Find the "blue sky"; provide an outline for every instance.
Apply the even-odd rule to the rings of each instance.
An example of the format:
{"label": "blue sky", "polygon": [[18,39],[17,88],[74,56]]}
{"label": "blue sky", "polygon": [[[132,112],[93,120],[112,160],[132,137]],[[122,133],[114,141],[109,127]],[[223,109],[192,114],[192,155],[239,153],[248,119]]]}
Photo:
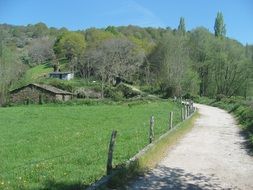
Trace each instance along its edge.
{"label": "blue sky", "polygon": [[0,0],[0,23],[5,23],[19,25],[36,24],[34,23],[43,22],[49,26],[60,28],[65,27],[71,30],[85,29],[91,27],[96,27],[100,28],[110,25],[118,26],[131,24],[141,26],[166,27],[177,28],[180,16],[185,18],[187,30],[190,30],[199,26],[203,26],[207,28],[212,32],[215,18],[218,11],[222,11],[227,29],[227,36],[237,40],[244,44],[248,43],[253,44],[253,0],[89,0],[13,0]]}

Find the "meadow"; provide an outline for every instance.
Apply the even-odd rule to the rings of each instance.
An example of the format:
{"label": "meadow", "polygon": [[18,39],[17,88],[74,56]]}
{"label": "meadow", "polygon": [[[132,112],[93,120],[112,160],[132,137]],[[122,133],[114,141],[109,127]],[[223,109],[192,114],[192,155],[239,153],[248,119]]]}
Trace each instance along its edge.
{"label": "meadow", "polygon": [[108,145],[112,129],[118,130],[114,156],[114,165],[122,164],[134,155],[141,149],[148,144],[149,120],[151,115],[155,115],[155,136],[156,138],[168,130],[168,116],[170,111],[174,111],[174,124],[180,122],[180,105],[166,100],[160,100],[142,103],[125,103],[114,105],[63,105],[55,104],[22,106],[2,108],[0,110],[0,189],[80,189],[90,184],[105,175],[106,171],[106,166]]}

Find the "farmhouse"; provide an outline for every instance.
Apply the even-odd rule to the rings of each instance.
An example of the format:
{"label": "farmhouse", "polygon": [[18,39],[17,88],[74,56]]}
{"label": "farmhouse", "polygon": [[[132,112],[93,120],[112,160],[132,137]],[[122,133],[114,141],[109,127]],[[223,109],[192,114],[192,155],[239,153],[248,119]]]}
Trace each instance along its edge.
{"label": "farmhouse", "polygon": [[16,103],[29,102],[38,103],[42,101],[48,102],[52,102],[57,100],[60,101],[66,101],[71,99],[73,95],[72,93],[65,91],[49,85],[41,84],[37,84],[33,83],[14,90],[10,92],[10,100],[12,103]]}
{"label": "farmhouse", "polygon": [[70,72],[53,72],[49,74],[49,77],[52,78],[57,78],[63,80],[70,80],[74,78],[74,73]]}

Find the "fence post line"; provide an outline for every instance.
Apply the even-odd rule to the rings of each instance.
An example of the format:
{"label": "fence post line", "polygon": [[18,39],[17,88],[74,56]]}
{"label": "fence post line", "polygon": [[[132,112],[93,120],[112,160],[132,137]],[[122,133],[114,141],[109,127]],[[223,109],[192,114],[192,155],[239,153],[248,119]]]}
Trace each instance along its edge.
{"label": "fence post line", "polygon": [[174,128],[173,127],[173,112],[171,110],[170,115],[170,129]]}
{"label": "fence post line", "polygon": [[150,125],[149,138],[149,143],[152,143],[154,139],[154,116],[151,116],[150,121]]}
{"label": "fence post line", "polygon": [[110,142],[109,145],[108,153],[107,168],[107,175],[111,174],[112,170],[113,153],[114,149],[115,141],[117,133],[117,131],[115,130],[113,130],[111,136]]}

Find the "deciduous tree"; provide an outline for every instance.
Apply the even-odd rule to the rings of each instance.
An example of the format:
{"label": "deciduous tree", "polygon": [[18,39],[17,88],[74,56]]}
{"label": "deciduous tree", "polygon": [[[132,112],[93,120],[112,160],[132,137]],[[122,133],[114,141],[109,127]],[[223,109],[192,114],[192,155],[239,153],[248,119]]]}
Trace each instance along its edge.
{"label": "deciduous tree", "polygon": [[214,26],[215,36],[218,37],[223,38],[226,34],[226,27],[224,21],[223,16],[221,12],[218,12],[216,17]]}

